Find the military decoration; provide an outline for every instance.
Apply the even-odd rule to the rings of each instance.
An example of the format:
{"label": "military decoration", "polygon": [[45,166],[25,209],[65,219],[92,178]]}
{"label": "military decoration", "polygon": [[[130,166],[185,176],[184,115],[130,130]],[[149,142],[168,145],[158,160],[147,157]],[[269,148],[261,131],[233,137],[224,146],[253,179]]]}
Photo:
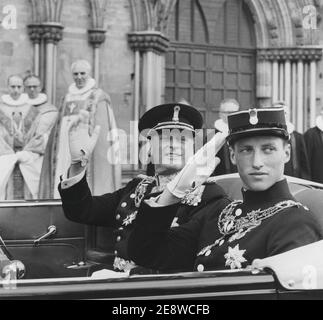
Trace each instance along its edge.
{"label": "military decoration", "polygon": [[132,224],[132,222],[136,219],[137,213],[137,211],[134,212],[126,217],[123,221],[122,225],[127,226],[131,224]]}
{"label": "military decoration", "polygon": [[191,206],[198,206],[198,205],[201,201],[202,196],[205,188],[205,186],[202,185],[192,188],[186,192],[185,196],[182,198],[181,203],[184,204]]}
{"label": "military decoration", "polygon": [[247,261],[243,256],[246,250],[240,250],[239,248],[239,244],[238,244],[233,248],[229,246],[228,248],[228,252],[224,255],[224,257],[226,260],[225,266],[229,267],[232,269],[241,269],[242,267],[242,263],[247,262]]}

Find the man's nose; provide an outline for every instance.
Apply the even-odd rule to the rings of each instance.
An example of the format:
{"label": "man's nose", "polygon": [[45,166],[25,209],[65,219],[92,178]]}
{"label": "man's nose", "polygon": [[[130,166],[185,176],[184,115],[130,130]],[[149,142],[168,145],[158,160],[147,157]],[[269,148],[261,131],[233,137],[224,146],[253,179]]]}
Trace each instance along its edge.
{"label": "man's nose", "polygon": [[257,169],[261,169],[259,168],[263,167],[263,159],[261,153],[261,152],[256,150],[255,152],[254,150],[253,159],[252,166]]}

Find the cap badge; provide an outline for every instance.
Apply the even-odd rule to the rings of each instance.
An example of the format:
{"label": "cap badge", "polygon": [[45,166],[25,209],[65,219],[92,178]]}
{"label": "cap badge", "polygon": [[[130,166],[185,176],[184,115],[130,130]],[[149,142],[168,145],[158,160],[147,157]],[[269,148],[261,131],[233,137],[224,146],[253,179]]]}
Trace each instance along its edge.
{"label": "cap badge", "polygon": [[180,106],[175,106],[174,108],[174,112],[173,116],[172,121],[177,122],[179,122],[179,116]]}
{"label": "cap badge", "polygon": [[256,109],[250,109],[249,112],[249,117],[250,115],[249,122],[250,124],[254,125],[258,124],[259,120],[258,118],[257,111]]}

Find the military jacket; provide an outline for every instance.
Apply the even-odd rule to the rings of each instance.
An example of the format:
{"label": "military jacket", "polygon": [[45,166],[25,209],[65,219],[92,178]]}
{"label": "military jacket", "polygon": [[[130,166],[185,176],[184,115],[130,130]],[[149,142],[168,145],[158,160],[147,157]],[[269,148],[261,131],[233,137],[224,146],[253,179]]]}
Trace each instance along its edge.
{"label": "military jacket", "polygon": [[150,207],[147,203],[143,203],[139,211],[135,228],[130,237],[129,246],[129,255],[143,266],[164,271],[203,271],[221,269],[238,269],[247,267],[256,258],[263,258],[281,253],[322,239],[322,235],[317,222],[311,212],[295,200],[289,191],[286,179],[277,183],[266,191],[259,192],[243,191],[243,201],[232,201],[227,198],[217,198],[200,208],[189,222],[169,230],[167,226],[173,218],[176,211],[176,205],[165,207]]}
{"label": "military jacket", "polygon": [[[157,178],[140,174],[138,177],[132,180],[123,188],[113,193],[105,194],[101,196],[92,196],[85,177],[77,184],[67,189],[63,189],[59,185],[59,190],[62,200],[62,207],[67,218],[75,222],[106,227],[112,227],[114,230],[114,252],[115,256],[114,263],[114,268],[118,270],[127,270],[132,268],[135,264],[129,257],[127,249],[127,244],[130,234],[133,229],[138,211],[143,199],[150,194],[153,189],[156,185]],[[191,219],[199,207],[203,206],[207,203],[209,199],[213,199],[215,194],[219,197],[223,197],[224,195],[217,185],[213,183],[206,186],[202,186],[187,193],[182,202],[176,209],[174,215],[169,223],[168,227],[175,226],[185,223]],[[157,196],[159,192],[152,194]]]}

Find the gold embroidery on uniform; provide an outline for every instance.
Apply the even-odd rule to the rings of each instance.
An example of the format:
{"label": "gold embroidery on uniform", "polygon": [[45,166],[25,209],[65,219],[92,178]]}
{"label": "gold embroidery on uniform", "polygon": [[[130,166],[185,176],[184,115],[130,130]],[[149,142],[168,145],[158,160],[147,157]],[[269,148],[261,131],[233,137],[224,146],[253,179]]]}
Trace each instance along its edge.
{"label": "gold embroidery on uniform", "polygon": [[186,192],[185,196],[182,198],[181,203],[184,204],[192,206],[198,206],[198,205],[201,201],[202,196],[205,189],[205,186],[202,185],[192,188]]}
{"label": "gold embroidery on uniform", "polygon": [[242,202],[241,200],[237,200],[232,202],[223,209],[219,217],[218,222],[218,228],[220,232],[223,236],[215,241],[214,243],[207,246],[202,249],[197,255],[198,256],[204,255],[208,251],[214,247],[218,245],[222,245],[225,240],[224,240],[228,235],[232,235],[228,240],[229,243],[242,238],[249,232],[260,225],[261,225],[262,221],[270,217],[287,208],[293,207],[295,206],[300,207],[304,207],[301,203],[290,200],[283,201],[278,203],[272,207],[263,210],[259,209],[250,211],[252,212],[247,213],[245,217],[238,218],[235,214],[235,210]]}

